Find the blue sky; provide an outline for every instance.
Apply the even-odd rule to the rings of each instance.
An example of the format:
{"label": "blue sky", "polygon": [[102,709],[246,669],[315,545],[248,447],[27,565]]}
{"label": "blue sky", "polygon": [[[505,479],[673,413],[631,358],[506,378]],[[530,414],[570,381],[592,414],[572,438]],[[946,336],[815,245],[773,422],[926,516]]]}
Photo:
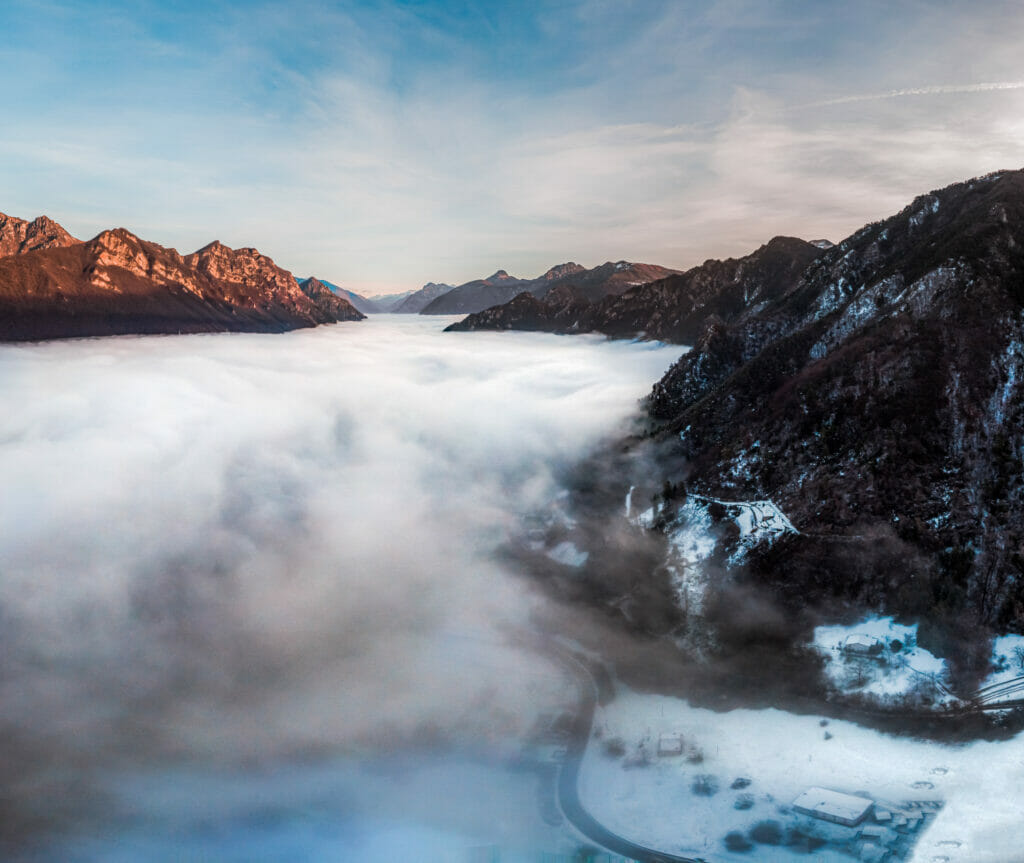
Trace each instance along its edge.
{"label": "blue sky", "polygon": [[1017,2],[860,2],[744,0],[575,0],[571,2],[117,2],[6,0],[0,5],[0,74],[0,211],[28,218],[44,211],[82,238],[117,224],[186,253],[216,237],[231,245],[254,245],[300,275],[313,274],[368,292],[410,288],[429,280],[457,282],[502,268],[529,276],[567,259],[590,265],[621,258],[686,267],[713,256],[744,254],[778,233],[836,239],[899,208],[917,193],[983,172],[1024,165],[1024,19]]}

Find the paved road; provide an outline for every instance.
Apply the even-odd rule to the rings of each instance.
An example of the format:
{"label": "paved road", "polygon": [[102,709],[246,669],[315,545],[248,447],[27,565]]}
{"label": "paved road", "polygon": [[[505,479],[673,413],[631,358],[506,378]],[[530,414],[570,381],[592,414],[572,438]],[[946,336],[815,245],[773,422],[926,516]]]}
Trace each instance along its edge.
{"label": "paved road", "polygon": [[569,651],[557,644],[549,643],[548,653],[572,673],[580,683],[580,704],[570,732],[570,739],[558,779],[558,801],[565,817],[581,833],[605,849],[642,863],[704,863],[698,859],[680,856],[642,846],[612,832],[594,818],[584,807],[579,799],[578,782],[580,767],[590,738],[597,701],[597,685],[590,670]]}

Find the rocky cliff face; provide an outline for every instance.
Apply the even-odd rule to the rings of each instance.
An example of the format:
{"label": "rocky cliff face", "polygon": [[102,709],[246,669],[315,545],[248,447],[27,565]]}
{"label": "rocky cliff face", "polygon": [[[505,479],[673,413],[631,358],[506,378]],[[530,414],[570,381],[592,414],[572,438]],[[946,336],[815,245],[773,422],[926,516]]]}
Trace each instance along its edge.
{"label": "rocky cliff face", "polygon": [[[643,337],[682,344],[692,344],[698,337],[706,321],[715,316],[727,321],[784,293],[796,284],[807,265],[823,252],[818,247],[795,238],[777,237],[750,255],[740,259],[711,260],[682,274],[665,275],[643,265],[606,264],[589,272],[589,282],[572,273],[558,280],[563,290],[549,289],[546,293],[528,297],[518,296],[505,305],[487,309],[447,328],[452,331],[497,329],[534,330],[562,333],[601,332],[614,337]],[[597,295],[589,286],[603,283],[621,285],[623,290]]]}
{"label": "rocky cliff face", "polygon": [[[930,627],[925,635],[939,652],[947,652],[969,632],[991,628],[1024,631],[1024,171],[983,177],[919,197],[897,215],[864,228],[815,259],[797,283],[725,321],[711,321],[690,351],[655,385],[648,406],[662,444],[676,464],[658,477],[719,500],[771,500],[788,518],[796,531],[751,548],[740,571],[729,576],[768,590],[794,608],[809,602],[868,607],[922,619]],[[961,664],[981,667],[983,657],[961,657]]]}
{"label": "rocky cliff face", "polygon": [[0,213],[0,257],[26,253],[37,249],[56,248],[68,246],[80,242],[69,234],[58,224],[45,216],[41,216],[30,222]]}
{"label": "rocky cliff face", "polygon": [[222,331],[279,331],[362,317],[346,300],[321,291],[303,292],[292,276],[254,249],[233,250],[216,242],[188,256],[141,239],[125,229],[107,230],[88,242],[76,241],[54,223],[37,221],[35,232],[16,224],[5,232],[6,249],[19,249],[0,259],[0,340],[19,340],[114,334]]}
{"label": "rocky cliff face", "polygon": [[366,315],[357,309],[354,304],[348,297],[339,295],[333,291],[323,282],[315,278],[308,278],[299,283],[300,290],[308,297],[313,300],[317,307],[332,317],[334,321],[352,321],[365,319]]}
{"label": "rocky cliff face", "polygon": [[[511,277],[503,269],[488,278],[463,284],[441,296],[423,309],[423,314],[475,314],[509,302],[522,293],[527,293],[541,299],[560,286],[573,289],[578,299],[588,302],[595,302],[605,297],[620,294],[636,286],[663,278],[677,271],[654,265],[620,261],[615,263],[609,262],[589,270],[575,263],[570,262],[553,267],[537,279],[523,279]],[[509,326],[495,326],[499,329],[518,328]]]}
{"label": "rocky cliff face", "polygon": [[305,291],[305,284],[311,281],[316,281],[331,292],[345,299],[358,311],[365,316],[369,314],[378,314],[387,310],[375,300],[372,300],[346,288],[341,287],[326,280],[311,277],[304,279],[298,279],[299,286]]}

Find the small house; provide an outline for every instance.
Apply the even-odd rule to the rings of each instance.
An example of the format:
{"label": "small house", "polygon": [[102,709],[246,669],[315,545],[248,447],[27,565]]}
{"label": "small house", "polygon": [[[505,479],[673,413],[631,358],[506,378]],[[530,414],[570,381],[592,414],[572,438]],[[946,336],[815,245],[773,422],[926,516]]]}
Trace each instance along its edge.
{"label": "small house", "polygon": [[881,652],[883,647],[882,642],[872,636],[864,634],[854,634],[847,637],[842,645],[842,650],[845,654],[857,656],[865,656],[876,655]]}
{"label": "small house", "polygon": [[852,827],[861,823],[872,810],[873,800],[817,787],[812,787],[800,795],[793,803],[793,809],[799,813],[845,826]]}
{"label": "small house", "polygon": [[678,756],[683,754],[683,741],[681,736],[677,734],[675,735],[668,734],[660,736],[658,744],[657,752],[659,756]]}

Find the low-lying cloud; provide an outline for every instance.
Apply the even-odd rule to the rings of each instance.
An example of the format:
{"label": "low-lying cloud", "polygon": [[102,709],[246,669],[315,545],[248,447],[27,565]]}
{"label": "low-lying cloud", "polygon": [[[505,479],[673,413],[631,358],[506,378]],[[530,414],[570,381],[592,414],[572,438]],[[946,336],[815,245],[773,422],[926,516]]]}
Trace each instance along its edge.
{"label": "low-lying cloud", "polygon": [[558,692],[558,675],[533,656],[510,647],[503,634],[527,626],[535,595],[493,561],[492,552],[526,514],[557,493],[556,471],[618,428],[680,349],[549,335],[439,334],[442,320],[377,319],[273,337],[241,335],[111,339],[6,347],[0,352],[2,502],[0,506],[0,727],[4,728],[5,820],[27,830],[57,813],[53,792],[84,781],[96,770],[189,760],[230,766],[313,752],[363,752],[438,741],[468,746],[520,732]]}

